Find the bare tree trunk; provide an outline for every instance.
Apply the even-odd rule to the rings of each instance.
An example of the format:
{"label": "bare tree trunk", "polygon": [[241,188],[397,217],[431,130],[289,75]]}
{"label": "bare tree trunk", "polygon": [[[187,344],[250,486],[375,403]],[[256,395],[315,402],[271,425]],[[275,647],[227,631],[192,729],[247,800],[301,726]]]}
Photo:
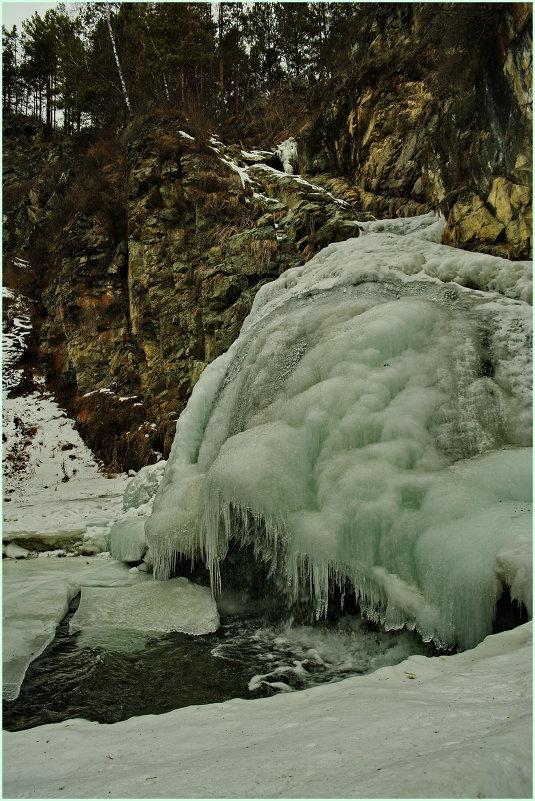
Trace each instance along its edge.
{"label": "bare tree trunk", "polygon": [[121,67],[115,42],[111,25],[110,13],[108,11],[107,18],[107,22],[110,39],[118,72],[121,83],[124,98],[129,114],[132,114],[132,109]]}
{"label": "bare tree trunk", "polygon": [[218,12],[218,36],[219,40],[218,44],[219,50],[219,79],[221,103],[221,108],[223,109],[225,104],[225,100],[224,96],[225,88],[224,62],[223,55],[223,43],[224,21],[224,14],[223,5],[220,1]]}
{"label": "bare tree trunk", "polygon": [[170,97],[168,84],[162,59],[153,39],[149,33],[149,39],[152,45],[155,54],[160,63],[162,70],[162,76],[164,87],[165,96],[167,101],[169,101]]}

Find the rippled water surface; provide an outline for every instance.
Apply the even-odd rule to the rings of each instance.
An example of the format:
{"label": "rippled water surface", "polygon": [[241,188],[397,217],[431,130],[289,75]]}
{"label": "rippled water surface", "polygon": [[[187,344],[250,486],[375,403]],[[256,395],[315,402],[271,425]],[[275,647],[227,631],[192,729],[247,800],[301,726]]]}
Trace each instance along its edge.
{"label": "rippled water surface", "polygon": [[110,724],[137,715],[162,713],[184,706],[224,701],[233,698],[256,698],[282,691],[287,692],[368,672],[385,665],[396,664],[413,653],[430,653],[430,649],[410,632],[385,633],[356,617],[344,617],[336,624],[320,624],[313,626],[267,625],[258,617],[222,619],[222,625],[216,634],[194,637],[176,633],[159,636],[149,640],[142,649],[113,650],[103,647],[82,647],[78,635],[69,635],[69,614],[58,628],[55,640],[29,668],[18,700],[4,703],[4,729],[15,730],[78,717]]}

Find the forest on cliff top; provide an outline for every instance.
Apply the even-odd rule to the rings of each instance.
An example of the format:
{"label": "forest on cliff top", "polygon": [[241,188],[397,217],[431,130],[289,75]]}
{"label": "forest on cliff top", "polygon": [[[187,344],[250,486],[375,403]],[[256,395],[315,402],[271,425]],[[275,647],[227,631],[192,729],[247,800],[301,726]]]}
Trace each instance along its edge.
{"label": "forest on cliff top", "polygon": [[[86,127],[102,128],[117,125],[134,115],[160,108],[178,110],[191,116],[196,114],[212,124],[230,123],[241,135],[251,116],[267,116],[279,131],[296,109],[296,96],[319,100],[331,80],[358,62],[359,69],[401,70],[403,58],[414,59],[414,68],[431,66],[434,45],[440,42],[444,67],[455,81],[460,77],[455,64],[448,61],[448,49],[456,51],[468,36],[472,53],[482,50],[510,3],[440,4],[324,2],[118,3],[88,3],[62,4],[40,16],[37,12],[22,25],[22,31],[3,28],[3,115],[19,114],[38,116],[50,131],[59,127],[69,134]],[[409,27],[414,15],[418,14],[419,50],[401,54],[398,64],[382,63],[380,53],[367,56],[367,48],[395,6],[400,24]]]}

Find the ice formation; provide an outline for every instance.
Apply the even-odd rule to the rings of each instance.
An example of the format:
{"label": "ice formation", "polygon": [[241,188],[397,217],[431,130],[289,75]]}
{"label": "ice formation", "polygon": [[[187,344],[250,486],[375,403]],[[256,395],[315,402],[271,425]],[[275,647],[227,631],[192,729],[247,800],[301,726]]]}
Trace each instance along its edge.
{"label": "ice formation", "polygon": [[157,462],[157,463],[143,467],[128,483],[125,489],[123,500],[123,509],[126,511],[133,508],[137,509],[143,505],[147,504],[152,500],[161,481],[166,463],[164,459]]}
{"label": "ice formation", "polygon": [[70,600],[79,593],[81,587],[122,587],[148,580],[147,574],[129,572],[126,566],[102,556],[91,563],[84,557],[57,559],[33,559],[18,563],[6,558],[3,563],[3,647],[2,672],[3,698],[8,701],[17,698],[28,666],[54,639],[56,628],[67,612]]}
{"label": "ice formation", "polygon": [[144,528],[147,517],[151,512],[155,495],[162,478],[166,463],[163,459],[154,464],[143,467],[127,484],[123,498],[123,506],[124,514],[117,519],[110,530],[110,550],[114,559],[126,562],[135,562],[142,559],[147,550]]}
{"label": "ice formation", "polygon": [[291,594],[308,582],[320,615],[325,611],[329,581],[352,582],[364,613],[391,628],[416,628],[424,637],[445,645],[473,646],[491,631],[496,604],[507,583],[513,597],[530,607],[529,551],[531,480],[531,360],[530,355],[531,309],[521,298],[527,297],[526,266],[435,244],[437,219],[429,216],[407,222],[327,247],[305,266],[290,270],[260,290],[237,342],[204,371],[178,424],[173,448],[145,530],[158,578],[170,576],[177,553],[201,556],[210,569],[214,587],[218,589],[218,563],[225,555],[230,539],[252,543],[256,555],[282,574]]}
{"label": "ice formation", "polygon": [[278,145],[276,151],[283,165],[284,172],[287,174],[292,174],[296,171],[297,165],[297,141],[292,137],[291,137]]}
{"label": "ice formation", "polygon": [[144,528],[146,517],[141,515],[132,517],[124,517],[113,524],[110,531],[110,551],[113,558],[119,561],[128,562],[135,562],[142,559],[147,549],[145,537]]}
{"label": "ice formation", "polygon": [[146,581],[119,590],[96,587],[83,587],[79,607],[70,623],[70,633],[82,631],[82,637],[79,642],[83,647],[103,645],[111,649],[115,647],[119,649],[136,641],[135,634],[153,634],[157,632],[181,632],[192,635],[212,633],[220,626],[217,608],[208,588],[196,585],[181,577],[167,581]]}

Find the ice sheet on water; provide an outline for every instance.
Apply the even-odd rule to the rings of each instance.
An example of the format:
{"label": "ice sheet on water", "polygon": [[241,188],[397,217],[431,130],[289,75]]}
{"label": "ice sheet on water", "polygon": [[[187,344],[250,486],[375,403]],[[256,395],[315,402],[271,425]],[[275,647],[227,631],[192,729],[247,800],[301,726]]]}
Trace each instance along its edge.
{"label": "ice sheet on water", "polygon": [[23,561],[3,560],[3,696],[7,701],[17,697],[28,666],[47,646],[54,638],[56,627],[66,614],[69,602],[80,590],[81,586],[121,587],[147,580],[147,576],[141,573],[131,575],[126,566],[105,558],[91,560],[81,557],[59,559],[35,559]]}
{"label": "ice sheet on water", "polygon": [[180,632],[192,635],[206,634],[216,631],[219,626],[219,617],[216,605],[208,588],[196,585],[181,577],[167,581],[148,581],[120,589],[92,588],[83,587],[80,605],[70,623],[70,633],[83,632],[78,644],[84,647],[101,645],[110,648],[122,649],[138,642],[137,634],[148,636],[157,632]]}
{"label": "ice sheet on water", "polygon": [[176,552],[204,556],[217,587],[219,560],[224,557],[230,537],[252,543],[258,556],[272,562],[282,548],[282,567],[295,594],[303,580],[311,583],[320,613],[325,607],[329,578],[352,581],[366,614],[390,628],[415,627],[425,636],[444,644],[475,645],[489,632],[505,573],[515,582],[517,597],[528,604],[528,587],[516,560],[499,562],[499,554],[518,552],[530,527],[530,351],[531,309],[521,301],[444,282],[437,276],[479,275],[481,287],[495,286],[511,294],[525,291],[515,267],[501,259],[458,251],[417,238],[408,222],[409,234],[373,233],[326,248],[304,267],[292,269],[260,290],[238,340],[225,355],[206,368],[179,423],[171,454],[146,530],[158,576],[168,575]]}

